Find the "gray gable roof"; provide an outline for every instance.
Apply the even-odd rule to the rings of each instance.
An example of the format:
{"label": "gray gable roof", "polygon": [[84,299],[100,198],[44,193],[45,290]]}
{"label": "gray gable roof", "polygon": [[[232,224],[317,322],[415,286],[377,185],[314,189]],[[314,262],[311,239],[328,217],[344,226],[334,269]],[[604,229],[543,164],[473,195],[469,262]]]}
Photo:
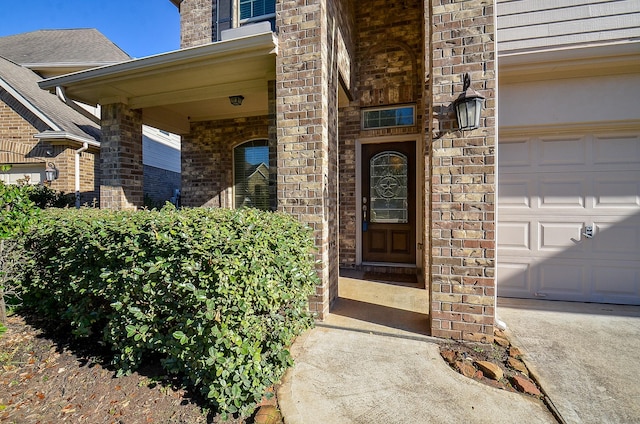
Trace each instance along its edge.
{"label": "gray gable roof", "polygon": [[45,64],[56,65],[79,65],[85,67],[95,67],[130,60],[130,56],[123,51],[96,29],[62,29],[58,30],[41,30],[4,37],[0,37],[0,55],[18,64],[29,67]]}
{"label": "gray gable roof", "polygon": [[5,98],[10,95],[15,101],[13,103],[17,102],[31,112],[35,111],[39,122],[35,123],[32,116],[28,120],[42,132],[53,132],[61,134],[65,133],[84,140],[93,141],[100,141],[100,127],[89,119],[62,102],[57,96],[39,88],[38,83],[42,78],[32,71],[0,56],[0,97]]}

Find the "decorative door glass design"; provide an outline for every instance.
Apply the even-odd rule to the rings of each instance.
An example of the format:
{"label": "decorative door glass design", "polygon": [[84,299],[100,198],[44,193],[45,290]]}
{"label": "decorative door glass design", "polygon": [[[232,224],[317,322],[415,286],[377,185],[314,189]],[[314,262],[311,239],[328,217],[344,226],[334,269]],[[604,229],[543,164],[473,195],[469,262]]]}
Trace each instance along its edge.
{"label": "decorative door glass design", "polygon": [[377,154],[371,158],[369,166],[370,178],[370,222],[377,223],[408,223],[408,160],[404,154],[392,151],[386,151]]}

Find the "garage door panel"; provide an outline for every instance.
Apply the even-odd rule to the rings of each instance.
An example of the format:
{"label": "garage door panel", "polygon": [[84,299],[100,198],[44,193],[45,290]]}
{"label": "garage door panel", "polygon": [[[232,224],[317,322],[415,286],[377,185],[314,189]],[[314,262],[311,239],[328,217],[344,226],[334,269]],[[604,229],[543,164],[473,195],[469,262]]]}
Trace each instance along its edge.
{"label": "garage door panel", "polygon": [[608,136],[597,135],[599,136],[594,136],[593,143],[594,158],[593,162],[598,165],[629,164],[637,166],[640,161],[640,138],[636,135]]}
{"label": "garage door panel", "polygon": [[531,197],[530,180],[516,179],[510,179],[512,180],[501,182],[499,185],[499,191],[498,196],[500,204],[500,207],[509,208],[515,208],[523,210],[527,210],[532,206],[530,201]]}
{"label": "garage door panel", "polygon": [[567,221],[569,222],[540,222],[538,225],[539,242],[538,249],[541,253],[548,252],[546,253],[568,252],[568,249],[573,250],[573,255],[585,252],[585,246],[581,242],[584,225],[582,222]]}
{"label": "garage door panel", "polygon": [[497,268],[497,272],[500,279],[500,284],[498,288],[499,294],[503,291],[514,296],[528,297],[532,290],[531,283],[532,281],[530,265],[527,263],[523,263],[504,261],[499,261]]}
{"label": "garage door panel", "polygon": [[587,163],[587,145],[584,137],[569,137],[565,138],[542,138],[538,149],[539,155],[539,163],[542,167],[547,166],[570,165],[582,165]]}
{"label": "garage door panel", "polygon": [[627,303],[629,299],[640,297],[640,287],[633,283],[640,278],[640,268],[630,263],[620,263],[613,265],[609,263],[602,264],[594,263],[593,270],[593,289],[594,301],[599,301],[606,302],[615,299],[617,303]]}
{"label": "garage door panel", "polygon": [[512,251],[523,251],[528,253],[530,250],[530,221],[511,221],[507,222],[498,222],[498,249],[506,249]]}
{"label": "garage door panel", "polygon": [[640,249],[640,220],[635,217],[630,218],[619,222],[594,222],[595,231],[593,239],[588,240],[594,255],[594,259],[605,259],[614,258],[628,260],[637,260]]}
{"label": "garage door panel", "polygon": [[550,260],[546,260],[538,265],[538,271],[539,279],[538,290],[533,294],[539,297],[552,297],[558,299],[566,299],[571,298],[577,300],[585,300],[588,285],[586,281],[586,271],[581,262],[572,261]]}
{"label": "garage door panel", "polygon": [[585,182],[579,179],[562,176],[547,176],[540,181],[539,190],[539,208],[562,208],[585,209],[585,198],[583,194],[585,191]]}
{"label": "garage door panel", "polygon": [[[636,210],[640,210],[640,172],[633,173],[629,172],[619,173],[609,173],[596,176],[596,180],[594,183],[594,208],[598,209],[607,208],[620,208]],[[616,212],[618,215],[621,211]]]}
{"label": "garage door panel", "polygon": [[532,162],[530,144],[531,146],[531,141],[527,139],[523,140],[512,140],[499,146],[499,151],[500,161],[504,160],[504,164],[501,168],[504,172],[508,172],[512,169],[516,169],[524,167],[527,168],[531,167]]}

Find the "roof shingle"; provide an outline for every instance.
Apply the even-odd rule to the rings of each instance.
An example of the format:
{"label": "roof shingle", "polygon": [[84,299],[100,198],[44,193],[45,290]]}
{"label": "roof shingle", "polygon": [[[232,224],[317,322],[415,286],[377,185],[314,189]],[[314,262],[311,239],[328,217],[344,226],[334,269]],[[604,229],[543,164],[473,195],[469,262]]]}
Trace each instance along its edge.
{"label": "roof shingle", "polygon": [[108,39],[96,29],[61,29],[59,30],[41,30],[4,37],[0,37],[0,55],[18,64],[28,67],[43,64],[54,64],[77,65],[88,68],[130,60],[130,56]]}
{"label": "roof shingle", "polygon": [[100,127],[89,119],[62,102],[57,96],[39,88],[38,83],[41,79],[36,73],[7,59],[0,57],[0,79],[14,90],[35,108],[52,121],[63,131],[84,138],[92,139],[96,141],[100,141]]}

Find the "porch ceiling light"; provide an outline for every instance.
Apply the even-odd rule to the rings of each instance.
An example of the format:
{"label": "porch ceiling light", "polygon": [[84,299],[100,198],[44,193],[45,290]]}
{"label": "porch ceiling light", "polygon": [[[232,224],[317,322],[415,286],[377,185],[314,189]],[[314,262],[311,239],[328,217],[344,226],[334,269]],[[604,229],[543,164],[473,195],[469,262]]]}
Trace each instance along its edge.
{"label": "porch ceiling light", "polygon": [[471,130],[479,127],[482,106],[482,102],[485,98],[474,90],[470,88],[471,80],[469,74],[465,72],[463,83],[463,91],[460,95],[454,102],[454,107],[456,111],[459,130]]}
{"label": "porch ceiling light", "polygon": [[50,183],[58,178],[58,171],[53,162],[48,162],[45,171],[45,180]]}
{"label": "porch ceiling light", "polygon": [[244,96],[240,95],[236,95],[232,96],[229,96],[230,103],[234,106],[241,106],[244,99]]}

